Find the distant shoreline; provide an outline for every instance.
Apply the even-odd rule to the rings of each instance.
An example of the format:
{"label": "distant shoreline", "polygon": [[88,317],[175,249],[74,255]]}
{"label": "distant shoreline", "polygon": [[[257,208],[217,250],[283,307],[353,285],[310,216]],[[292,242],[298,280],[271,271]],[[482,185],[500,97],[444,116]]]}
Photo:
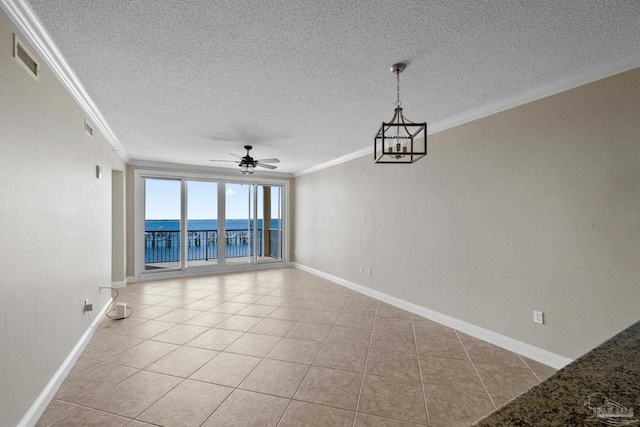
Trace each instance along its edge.
{"label": "distant shoreline", "polygon": [[[145,219],[146,222],[157,221],[180,221],[180,219]],[[217,221],[217,219],[188,219],[188,221]],[[246,219],[225,219],[228,221],[248,221],[248,219],[244,218]]]}
{"label": "distant shoreline", "polygon": [[[158,219],[152,220],[147,219],[145,222],[145,232],[161,231],[166,232],[173,231],[177,232],[180,231],[180,220],[175,219],[163,220]],[[187,222],[187,231],[218,230],[218,219],[197,220],[189,219]],[[225,228],[228,230],[246,230],[249,225],[249,219],[225,219]],[[282,224],[280,220],[272,218],[270,229],[280,229]],[[259,229],[262,229],[263,220],[259,218],[256,222]]]}

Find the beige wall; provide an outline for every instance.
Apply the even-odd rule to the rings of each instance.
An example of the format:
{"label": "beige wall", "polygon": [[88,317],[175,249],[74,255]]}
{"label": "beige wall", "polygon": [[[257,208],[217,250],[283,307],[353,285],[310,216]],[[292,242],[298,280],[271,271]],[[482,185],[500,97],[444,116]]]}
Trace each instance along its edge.
{"label": "beige wall", "polygon": [[[38,83],[12,57],[13,26],[4,12],[0,12],[0,345],[0,425],[12,426],[17,424],[33,403],[91,323],[93,317],[83,313],[84,299],[88,298],[94,305],[94,315],[107,301],[109,292],[98,293],[98,285],[109,286],[111,279],[111,172],[113,168],[124,170],[124,165],[101,135],[96,134],[92,140],[83,131],[84,114],[70,96],[43,63]],[[103,179],[96,179],[96,165],[102,166]]]}
{"label": "beige wall", "polygon": [[[638,243],[640,236],[640,68],[429,136],[429,155],[412,166],[373,165],[370,155],[294,179],[294,261],[569,358],[575,358],[638,319],[640,296]],[[533,323],[533,310],[545,311],[547,325],[541,326]],[[360,265],[374,269],[371,277],[359,273]]]}
{"label": "beige wall", "polygon": [[128,280],[132,279],[134,275],[134,234],[136,231],[134,225],[135,221],[134,216],[134,168],[128,165],[126,168],[126,228],[127,232],[126,235],[126,275]]}
{"label": "beige wall", "polygon": [[115,169],[112,173],[112,265],[111,280],[114,287],[122,287],[126,280],[126,267],[127,263],[126,258],[126,220],[125,179],[125,171]]}

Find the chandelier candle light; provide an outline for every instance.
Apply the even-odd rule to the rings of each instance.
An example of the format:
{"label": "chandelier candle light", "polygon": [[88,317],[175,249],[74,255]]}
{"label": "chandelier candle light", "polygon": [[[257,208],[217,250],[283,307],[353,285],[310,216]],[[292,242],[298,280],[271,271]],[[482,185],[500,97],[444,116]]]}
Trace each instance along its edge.
{"label": "chandelier candle light", "polygon": [[405,118],[402,112],[400,97],[400,84],[399,75],[406,68],[406,64],[402,63],[397,63],[391,66],[391,71],[396,74],[397,84],[397,99],[396,106],[393,117],[389,123],[383,122],[375,137],[374,144],[374,163],[397,164],[410,164],[415,162],[423,157],[427,155],[427,123],[414,123]]}

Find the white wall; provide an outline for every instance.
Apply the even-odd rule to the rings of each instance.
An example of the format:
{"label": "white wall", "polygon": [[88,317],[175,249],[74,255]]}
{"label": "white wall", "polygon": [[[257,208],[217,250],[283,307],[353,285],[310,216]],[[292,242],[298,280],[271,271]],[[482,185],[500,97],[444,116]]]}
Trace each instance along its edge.
{"label": "white wall", "polygon": [[[12,42],[15,29],[4,12],[0,12],[0,392],[0,426],[14,426],[20,421],[91,323],[91,317],[83,312],[84,299],[89,297],[96,311],[107,302],[109,292],[98,293],[98,285],[108,286],[111,282],[111,168],[124,170],[124,165],[101,135],[96,134],[92,140],[83,131],[84,114],[70,96],[43,63],[39,82],[35,81],[12,56]],[[96,179],[96,164],[102,167],[102,179]]]}
{"label": "white wall", "polygon": [[111,280],[113,287],[123,287],[126,283],[126,220],[125,179],[125,172],[121,170],[114,170],[112,173],[112,265]]}
{"label": "white wall", "polygon": [[[414,165],[374,165],[370,155],[294,179],[294,258],[297,263],[382,292],[565,357],[577,357],[640,318],[640,275],[638,245],[640,234],[640,68],[429,136],[429,155]],[[546,326],[533,323],[533,309],[546,312]],[[374,269],[371,277],[359,273],[360,265]]]}

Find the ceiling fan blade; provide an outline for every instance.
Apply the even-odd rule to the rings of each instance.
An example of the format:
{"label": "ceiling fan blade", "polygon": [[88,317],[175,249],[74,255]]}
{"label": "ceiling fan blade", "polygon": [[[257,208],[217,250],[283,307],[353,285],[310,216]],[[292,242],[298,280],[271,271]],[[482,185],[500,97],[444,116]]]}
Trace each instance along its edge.
{"label": "ceiling fan blade", "polygon": [[217,162],[227,162],[240,163],[239,161],[231,160],[210,160],[208,161]]}
{"label": "ceiling fan blade", "polygon": [[275,169],[278,167],[266,164],[258,163],[255,165],[257,166],[269,169]]}
{"label": "ceiling fan blade", "polygon": [[229,152],[230,155],[240,158],[242,158],[242,156],[236,154],[230,153]]}
{"label": "ceiling fan blade", "polygon": [[267,159],[259,159],[256,161],[263,163],[280,163],[279,159],[275,158],[269,158]]}

